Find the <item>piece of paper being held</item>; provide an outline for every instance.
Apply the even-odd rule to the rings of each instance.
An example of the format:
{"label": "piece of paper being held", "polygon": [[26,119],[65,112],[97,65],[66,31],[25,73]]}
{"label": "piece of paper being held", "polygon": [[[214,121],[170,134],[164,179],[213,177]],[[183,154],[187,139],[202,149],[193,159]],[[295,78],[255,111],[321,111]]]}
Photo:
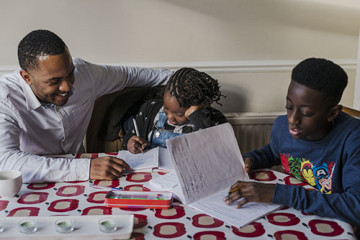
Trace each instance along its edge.
{"label": "piece of paper being held", "polygon": [[[224,203],[223,199],[228,193],[230,186],[238,180],[246,181],[250,181],[249,176],[245,173],[243,160],[232,126],[227,123],[183,135],[167,140],[167,145],[182,192],[183,202],[194,208],[234,226],[241,227],[281,207],[278,205],[272,204],[248,203],[239,209],[235,209],[235,203],[229,206]],[[181,195],[181,193],[175,193],[175,195]]]}
{"label": "piece of paper being held", "polygon": [[133,172],[134,171],[139,171],[150,170],[150,171],[155,168],[158,168],[159,164],[159,147],[158,147],[148,150],[143,153],[134,154],[129,152],[130,151],[123,150],[119,151],[117,155],[117,159],[118,158],[125,160],[129,165]]}

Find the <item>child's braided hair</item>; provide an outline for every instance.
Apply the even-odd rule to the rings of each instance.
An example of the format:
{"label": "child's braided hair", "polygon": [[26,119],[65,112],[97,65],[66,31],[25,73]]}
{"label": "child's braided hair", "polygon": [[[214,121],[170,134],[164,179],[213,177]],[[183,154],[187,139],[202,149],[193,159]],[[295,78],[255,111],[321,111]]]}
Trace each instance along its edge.
{"label": "child's braided hair", "polygon": [[219,100],[222,95],[218,81],[214,79],[210,76],[204,72],[199,72],[198,70],[191,68],[181,68],[174,73],[170,78],[165,89],[165,92],[169,92],[171,96],[175,97],[179,103],[180,107],[189,107],[193,105],[209,105],[214,102],[220,105]]}

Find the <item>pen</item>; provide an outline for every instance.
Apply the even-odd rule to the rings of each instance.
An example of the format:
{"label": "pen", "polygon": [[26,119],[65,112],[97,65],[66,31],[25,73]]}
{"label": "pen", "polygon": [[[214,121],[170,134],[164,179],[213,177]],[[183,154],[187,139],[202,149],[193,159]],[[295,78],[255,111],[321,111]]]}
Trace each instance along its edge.
{"label": "pen", "polygon": [[133,121],[136,135],[139,136],[140,136],[137,124],[135,118],[133,118]]}
{"label": "pen", "polygon": [[[140,137],[140,136],[137,124],[135,118],[133,118],[133,121],[136,135],[139,137]],[[143,149],[141,147],[140,151],[143,153]]]}
{"label": "pen", "polygon": [[109,187],[102,186],[91,184],[90,183],[90,187],[101,189],[108,190],[123,190],[123,188]]}

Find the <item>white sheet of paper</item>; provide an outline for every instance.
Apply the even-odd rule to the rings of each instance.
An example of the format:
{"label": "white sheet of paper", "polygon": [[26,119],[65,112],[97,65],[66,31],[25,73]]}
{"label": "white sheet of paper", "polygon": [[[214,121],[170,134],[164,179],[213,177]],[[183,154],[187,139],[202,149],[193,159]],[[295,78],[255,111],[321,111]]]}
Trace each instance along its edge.
{"label": "white sheet of paper", "polygon": [[176,198],[182,202],[184,201],[184,197],[179,180],[175,171],[171,172],[156,178],[151,179],[151,180],[144,184],[144,187],[148,188],[155,191],[168,191],[172,192],[175,198]]}
{"label": "white sheet of paper", "polygon": [[174,170],[174,167],[171,159],[170,156],[169,152],[167,148],[161,148],[160,146],[159,151],[159,169],[170,170],[168,171]]}
{"label": "white sheet of paper", "polygon": [[145,151],[144,153],[134,154],[130,153],[129,151],[123,150],[119,151],[117,155],[117,157],[122,159],[126,161],[133,170],[140,170],[157,168],[159,164],[159,147]]}
{"label": "white sheet of paper", "polygon": [[235,202],[231,205],[226,205],[223,199],[228,193],[228,188],[204,198],[190,204],[189,206],[221,220],[227,223],[237,227],[241,227],[246,225],[260,218],[270,212],[280,208],[280,205],[272,204],[268,204],[252,202],[246,203],[245,205],[238,209],[235,208],[237,202]]}
{"label": "white sheet of paper", "polygon": [[188,204],[205,197],[220,191],[226,188],[227,189],[238,180],[250,180],[244,169],[244,164],[232,126],[228,122],[217,126],[182,135],[178,137],[172,138],[167,140],[167,146],[182,187],[185,198],[185,203]]}

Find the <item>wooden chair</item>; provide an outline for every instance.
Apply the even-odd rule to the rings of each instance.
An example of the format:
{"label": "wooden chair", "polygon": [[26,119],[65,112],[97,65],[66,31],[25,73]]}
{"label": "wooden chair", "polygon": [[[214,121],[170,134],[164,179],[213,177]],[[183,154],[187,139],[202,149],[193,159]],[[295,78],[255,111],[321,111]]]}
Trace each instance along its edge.
{"label": "wooden chair", "polygon": [[360,111],[358,110],[343,106],[343,107],[342,111],[348,114],[357,118],[360,118]]}

